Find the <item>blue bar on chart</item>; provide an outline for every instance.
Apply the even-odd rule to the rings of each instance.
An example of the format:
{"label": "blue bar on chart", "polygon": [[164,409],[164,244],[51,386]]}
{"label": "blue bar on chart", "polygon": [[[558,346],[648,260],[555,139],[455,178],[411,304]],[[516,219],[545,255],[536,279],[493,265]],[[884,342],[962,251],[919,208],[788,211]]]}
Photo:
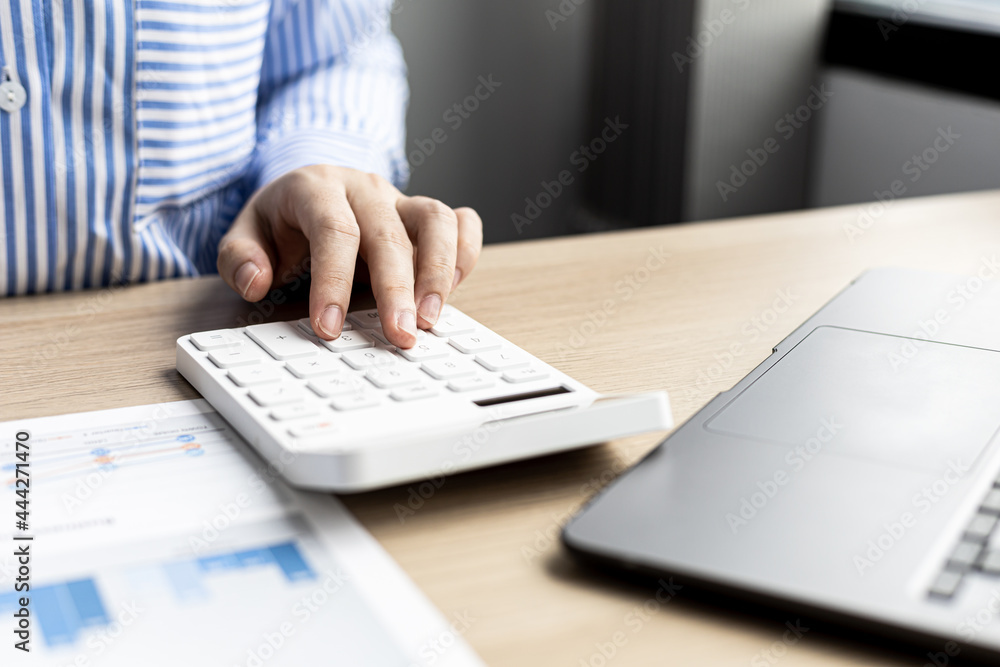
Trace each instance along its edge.
{"label": "blue bar on chart", "polygon": [[[44,642],[51,647],[71,645],[77,641],[82,629],[94,627],[102,627],[111,623],[95,581],[91,578],[74,581],[34,588],[27,596],[30,600],[29,608],[38,622]],[[18,598],[26,594],[0,594],[0,612],[17,609],[18,605]]]}
{"label": "blue bar on chart", "polygon": [[260,567],[277,566],[286,580],[291,582],[315,579],[316,575],[302,555],[298,546],[293,541],[274,545],[206,556],[192,560],[176,561],[162,565],[167,579],[179,601],[188,602],[206,598],[209,594],[204,578],[217,574]]}
{"label": "blue bar on chart", "polygon": [[291,542],[283,544],[277,545],[270,547],[271,553],[281,569],[285,576],[290,581],[296,581],[315,578],[315,574],[305,561],[296,545]]}
{"label": "blue bar on chart", "polygon": [[208,592],[201,580],[201,572],[195,561],[180,561],[164,564],[164,571],[175,595],[181,603],[204,599],[208,598]]}

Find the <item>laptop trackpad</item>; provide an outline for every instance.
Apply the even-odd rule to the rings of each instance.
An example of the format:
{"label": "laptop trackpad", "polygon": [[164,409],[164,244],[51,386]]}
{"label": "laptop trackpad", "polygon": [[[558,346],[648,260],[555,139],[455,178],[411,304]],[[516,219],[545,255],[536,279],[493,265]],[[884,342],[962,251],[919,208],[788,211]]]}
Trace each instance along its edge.
{"label": "laptop trackpad", "polygon": [[1000,352],[827,326],[817,328],[705,424],[708,431],[802,448],[807,452],[861,458],[943,474],[953,460],[970,467],[995,434],[1000,423]]}

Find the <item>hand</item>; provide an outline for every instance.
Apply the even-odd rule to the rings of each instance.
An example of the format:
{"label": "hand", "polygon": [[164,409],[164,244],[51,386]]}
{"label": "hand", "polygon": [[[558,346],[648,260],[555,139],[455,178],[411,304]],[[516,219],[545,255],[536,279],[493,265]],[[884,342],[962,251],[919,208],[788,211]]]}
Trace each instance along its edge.
{"label": "hand", "polygon": [[406,349],[415,345],[417,329],[433,327],[448,296],[476,265],[482,245],[482,221],[471,208],[452,209],[434,198],[405,196],[382,177],[342,167],[315,165],[291,171],[253,194],[219,245],[218,270],[225,281],[248,301],[259,301],[268,293],[276,279],[310,258],[312,279],[308,312],[315,333],[328,341],[339,336],[347,313],[358,255],[367,265],[385,337],[393,344]]}

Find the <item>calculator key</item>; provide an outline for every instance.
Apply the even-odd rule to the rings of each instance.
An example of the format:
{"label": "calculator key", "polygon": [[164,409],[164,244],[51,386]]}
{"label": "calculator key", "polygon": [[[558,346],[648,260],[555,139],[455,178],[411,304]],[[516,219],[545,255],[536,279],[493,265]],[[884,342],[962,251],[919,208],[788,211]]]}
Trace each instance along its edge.
{"label": "calculator key", "polygon": [[259,363],[261,355],[257,348],[246,345],[242,345],[238,347],[229,347],[211,351],[208,358],[217,366],[221,368],[229,368]]}
{"label": "calculator key", "polygon": [[390,394],[393,399],[401,402],[434,397],[438,394],[437,390],[432,386],[425,384],[413,384],[395,389]]}
{"label": "calculator key", "polygon": [[423,370],[435,378],[441,380],[446,380],[457,377],[473,374],[477,372],[477,368],[469,359],[458,356],[440,359],[433,359],[423,363],[422,366]]}
{"label": "calculator key", "polygon": [[538,368],[529,366],[529,367],[518,368],[503,372],[503,379],[508,382],[514,383],[518,383],[544,379],[548,377],[548,373]]}
{"label": "calculator key", "polygon": [[475,375],[473,376],[461,377],[451,380],[448,385],[449,389],[456,392],[466,392],[489,388],[495,385],[495,380],[491,377],[483,375]]}
{"label": "calculator key", "polygon": [[344,373],[317,378],[310,381],[307,386],[314,392],[321,397],[325,398],[359,391],[366,387],[361,377],[350,372],[342,372]]}
{"label": "calculator key", "polygon": [[954,595],[962,579],[962,575],[958,573],[949,571],[943,571],[937,577],[930,588],[929,593],[934,596],[948,598]]}
{"label": "calculator key", "polygon": [[297,425],[289,428],[288,433],[294,437],[299,438],[310,438],[332,434],[338,431],[336,424],[329,420],[318,420]]}
{"label": "calculator key", "polygon": [[992,489],[987,495],[982,504],[979,512],[984,512],[996,514],[1000,514],[1000,489]]}
{"label": "calculator key", "polygon": [[398,359],[390,350],[383,348],[370,348],[350,351],[343,354],[342,359],[353,368],[361,370],[375,366],[392,365],[397,363]]}
{"label": "calculator key", "polygon": [[[381,325],[371,329],[366,332],[371,335],[386,345],[392,345],[385,335]],[[418,329],[416,335],[416,340],[418,343],[427,340],[430,336],[423,330]]]}
{"label": "calculator key", "polygon": [[372,328],[381,327],[381,321],[379,317],[377,309],[358,311],[349,313],[348,319],[361,328]]}
{"label": "calculator key", "polygon": [[280,384],[276,385],[267,385],[250,390],[250,396],[255,402],[264,407],[288,404],[297,402],[303,400],[303,393],[297,386],[291,385]]}
{"label": "calculator key", "polygon": [[192,334],[190,338],[192,342],[199,350],[208,351],[232,346],[241,345],[242,341],[230,330],[217,330]]}
{"label": "calculator key", "polygon": [[399,349],[398,353],[409,361],[420,362],[431,359],[447,356],[451,353],[448,347],[440,341],[431,337],[427,337],[423,340],[418,340],[417,344],[413,347],[408,349]]}
{"label": "calculator key", "polygon": [[449,343],[461,352],[468,354],[474,354],[498,349],[502,346],[502,342],[500,338],[489,334],[477,333],[471,334],[464,334],[451,337]]}
{"label": "calculator key", "polygon": [[472,320],[451,308],[446,305],[437,323],[431,328],[431,332],[435,335],[441,337],[448,337],[456,335],[472,333],[476,328],[476,323]]}
{"label": "calculator key", "polygon": [[511,350],[496,350],[477,355],[476,360],[483,366],[492,371],[500,371],[527,365],[530,360],[525,354]]}
{"label": "calculator key", "polygon": [[346,371],[347,369],[340,360],[339,356],[328,353],[325,353],[317,356],[303,359],[291,360],[286,363],[286,367],[296,376],[300,378],[308,378]]}
{"label": "calculator key", "polygon": [[[312,336],[316,335],[312,328],[311,322],[309,318],[301,318],[298,322],[298,327],[302,332]],[[349,331],[353,329],[352,325],[348,322],[343,322],[342,331]]]}
{"label": "calculator key", "polygon": [[228,375],[233,382],[239,386],[246,387],[276,382],[281,379],[280,370],[270,365],[266,366],[264,365],[256,364],[251,366],[236,367],[229,371]]}
{"label": "calculator key", "polygon": [[988,551],[982,560],[981,567],[983,571],[989,574],[1000,574],[1000,551]]}
{"label": "calculator key", "polygon": [[316,416],[320,411],[319,407],[306,403],[297,403],[276,407],[270,412],[272,419],[279,421],[284,421]]}
{"label": "calculator key", "polygon": [[996,515],[988,514],[977,514],[970,522],[965,531],[964,539],[969,541],[982,540],[986,540],[997,523],[998,519]]}
{"label": "calculator key", "polygon": [[329,350],[340,353],[358,349],[368,348],[374,346],[374,342],[372,338],[361,332],[352,330],[343,332],[338,338],[332,341],[321,341]]}
{"label": "calculator key", "polygon": [[947,564],[950,569],[959,570],[965,570],[970,568],[976,561],[982,550],[982,545],[975,542],[964,541],[956,546],[948,560]]}
{"label": "calculator key", "polygon": [[380,396],[372,392],[359,392],[340,396],[334,398],[331,404],[335,409],[342,411],[346,411],[378,406],[381,401]]}
{"label": "calculator key", "polygon": [[366,377],[376,386],[382,388],[391,388],[403,385],[420,382],[427,378],[415,367],[404,364],[395,364],[387,366],[379,366],[368,368],[366,372]]}
{"label": "calculator key", "polygon": [[283,360],[312,356],[318,354],[320,350],[314,343],[304,337],[297,328],[286,322],[280,322],[248,326],[246,330],[247,335],[267,351],[274,359]]}

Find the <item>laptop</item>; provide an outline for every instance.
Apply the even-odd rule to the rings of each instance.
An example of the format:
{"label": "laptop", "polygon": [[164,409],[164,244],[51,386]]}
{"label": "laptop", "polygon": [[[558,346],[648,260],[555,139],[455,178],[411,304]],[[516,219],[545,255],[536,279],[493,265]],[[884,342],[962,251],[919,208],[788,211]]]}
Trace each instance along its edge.
{"label": "laptop", "polygon": [[958,276],[899,269],[877,269],[862,275],[778,345],[770,356],[727,392],[721,392],[642,461],[600,493],[564,528],[563,543],[577,556],[606,566],[662,576],[672,575],[703,588],[733,594],[924,644],[931,664],[944,665],[956,657],[1000,656],[1000,389],[1000,265],[987,256],[974,276]]}

